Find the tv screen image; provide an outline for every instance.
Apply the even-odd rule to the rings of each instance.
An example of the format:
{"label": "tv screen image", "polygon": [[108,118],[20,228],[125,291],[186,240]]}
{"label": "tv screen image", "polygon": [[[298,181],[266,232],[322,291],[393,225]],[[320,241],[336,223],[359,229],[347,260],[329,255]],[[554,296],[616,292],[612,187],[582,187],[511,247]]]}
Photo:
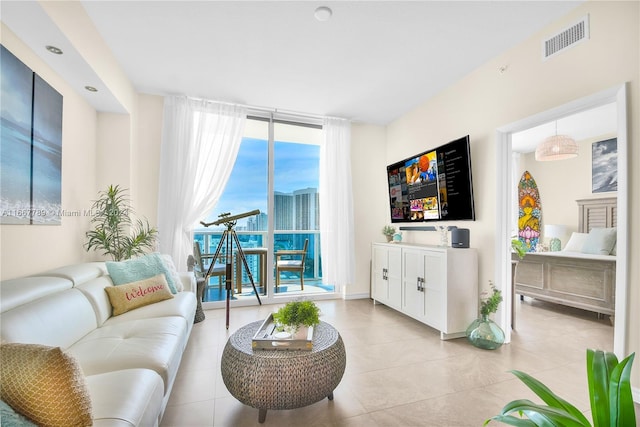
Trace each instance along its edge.
{"label": "tv screen image", "polygon": [[391,218],[392,222],[414,222],[456,220],[475,220],[469,135],[438,147],[421,153],[388,166],[387,172]]}

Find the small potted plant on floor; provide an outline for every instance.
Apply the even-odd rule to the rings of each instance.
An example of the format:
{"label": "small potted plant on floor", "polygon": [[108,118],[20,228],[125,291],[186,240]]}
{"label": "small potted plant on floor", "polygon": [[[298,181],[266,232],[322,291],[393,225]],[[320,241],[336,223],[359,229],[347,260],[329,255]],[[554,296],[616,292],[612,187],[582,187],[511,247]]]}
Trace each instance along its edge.
{"label": "small potted plant on floor", "polygon": [[312,301],[294,301],[288,303],[272,315],[279,331],[285,333],[279,336],[285,338],[292,336],[301,335],[306,336],[308,328],[318,325],[320,322],[319,318],[320,310],[318,306]]}
{"label": "small potted plant on floor", "polygon": [[466,335],[469,341],[476,347],[484,349],[498,349],[504,342],[504,333],[498,325],[489,318],[490,315],[496,312],[503,299],[500,290],[496,289],[492,281],[489,281],[491,291],[488,296],[482,299],[480,303],[480,311],[481,317],[475,320],[466,330]]}

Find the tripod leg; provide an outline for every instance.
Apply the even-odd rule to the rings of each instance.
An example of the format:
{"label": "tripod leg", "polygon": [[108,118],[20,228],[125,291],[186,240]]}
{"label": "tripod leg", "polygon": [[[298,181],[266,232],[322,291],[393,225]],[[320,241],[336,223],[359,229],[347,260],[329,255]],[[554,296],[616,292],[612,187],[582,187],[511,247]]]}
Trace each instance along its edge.
{"label": "tripod leg", "polygon": [[226,240],[228,232],[227,230],[224,230],[220,240],[213,257],[205,278],[206,278],[210,277],[213,271],[215,264],[216,260],[217,260],[220,253],[223,245]]}
{"label": "tripod leg", "polygon": [[255,285],[254,279],[247,262],[246,258],[236,234],[235,231],[232,231],[232,236],[236,243],[237,252],[241,259],[246,270],[252,286],[257,299],[260,305],[262,304],[260,297]]}
{"label": "tripod leg", "polygon": [[234,235],[233,229],[230,233],[229,230],[225,230],[226,240],[226,250],[227,254],[226,261],[226,275],[225,279],[226,295],[226,329],[229,330],[230,303],[231,295],[233,290],[232,277],[233,249],[233,242],[231,238],[229,238],[229,234]]}

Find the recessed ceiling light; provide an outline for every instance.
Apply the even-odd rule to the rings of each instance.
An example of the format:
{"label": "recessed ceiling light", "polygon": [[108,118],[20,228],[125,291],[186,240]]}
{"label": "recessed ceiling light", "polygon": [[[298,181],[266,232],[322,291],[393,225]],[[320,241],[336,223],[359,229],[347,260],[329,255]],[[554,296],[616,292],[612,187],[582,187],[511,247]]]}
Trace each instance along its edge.
{"label": "recessed ceiling light", "polygon": [[314,15],[317,20],[323,22],[323,21],[327,21],[331,18],[332,14],[332,10],[328,7],[324,6],[320,6],[315,10],[315,14]]}
{"label": "recessed ceiling light", "polygon": [[85,88],[87,91],[94,92],[98,92],[98,89],[92,86],[85,86]]}
{"label": "recessed ceiling light", "polygon": [[60,48],[54,46],[48,45],[47,44],[46,48],[48,51],[54,54],[60,55],[64,53],[63,52]]}

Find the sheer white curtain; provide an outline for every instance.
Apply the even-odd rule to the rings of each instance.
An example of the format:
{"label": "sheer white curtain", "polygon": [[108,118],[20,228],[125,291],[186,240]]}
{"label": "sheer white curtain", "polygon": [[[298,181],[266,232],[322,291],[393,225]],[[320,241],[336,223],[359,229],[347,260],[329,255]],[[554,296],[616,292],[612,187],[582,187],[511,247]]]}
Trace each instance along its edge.
{"label": "sheer white curtain", "polygon": [[246,108],[239,106],[189,98],[184,96],[172,96],[165,98],[159,179],[158,214],[159,248],[162,253],[170,254],[179,270],[185,270],[188,255],[192,253],[193,245],[193,229],[213,208],[223,191],[232,170],[240,146],[247,113]]}
{"label": "sheer white curtain", "polygon": [[325,118],[323,126],[323,138],[320,150],[320,178],[319,188],[321,245],[321,250],[323,261],[323,283],[335,285],[337,289],[344,290],[345,286],[353,283],[355,277],[354,232],[350,145],[351,145],[351,129],[350,122],[343,119]]}

